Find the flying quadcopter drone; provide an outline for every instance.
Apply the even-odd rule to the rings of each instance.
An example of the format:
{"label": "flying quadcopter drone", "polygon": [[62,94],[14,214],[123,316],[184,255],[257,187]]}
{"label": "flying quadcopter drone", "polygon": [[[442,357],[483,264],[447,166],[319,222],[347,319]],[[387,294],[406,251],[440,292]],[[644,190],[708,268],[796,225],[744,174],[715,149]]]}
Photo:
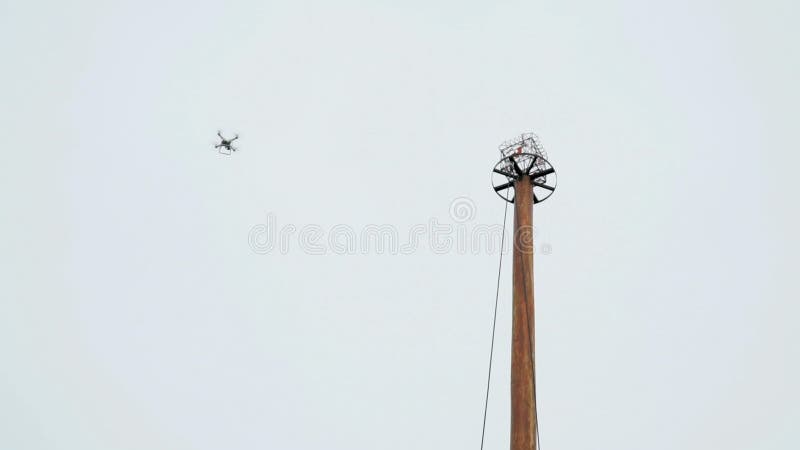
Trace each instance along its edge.
{"label": "flying quadcopter drone", "polygon": [[221,141],[218,145],[217,143],[214,148],[218,150],[221,154],[229,155],[233,152],[237,151],[237,148],[232,145],[233,141],[234,141],[240,137],[237,133],[232,139],[226,139],[219,130],[217,133]]}

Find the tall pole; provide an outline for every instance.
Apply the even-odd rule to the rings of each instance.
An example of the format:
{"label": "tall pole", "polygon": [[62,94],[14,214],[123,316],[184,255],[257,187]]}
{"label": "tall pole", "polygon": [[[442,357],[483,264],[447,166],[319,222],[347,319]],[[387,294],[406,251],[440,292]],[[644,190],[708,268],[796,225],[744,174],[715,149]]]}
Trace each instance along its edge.
{"label": "tall pole", "polygon": [[536,450],[538,445],[538,430],[536,401],[534,292],[533,277],[533,206],[549,198],[556,188],[556,176],[554,168],[548,161],[538,136],[532,133],[524,133],[519,137],[500,145],[501,160],[494,166],[492,184],[496,193],[506,201],[514,204],[513,257],[513,297],[511,383],[511,450]]}
{"label": "tall pole", "polygon": [[511,382],[511,450],[536,450],[536,425],[537,417],[534,383],[535,358],[534,328],[533,251],[533,205],[531,177],[526,174],[515,181],[513,255],[513,308]]}

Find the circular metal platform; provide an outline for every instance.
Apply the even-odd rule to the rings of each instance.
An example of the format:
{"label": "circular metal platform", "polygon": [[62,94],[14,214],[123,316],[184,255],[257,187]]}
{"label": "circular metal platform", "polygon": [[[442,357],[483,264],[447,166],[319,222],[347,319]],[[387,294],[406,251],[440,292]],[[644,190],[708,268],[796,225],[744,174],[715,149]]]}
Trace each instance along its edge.
{"label": "circular metal platform", "polygon": [[518,180],[525,176],[529,176],[531,180],[534,204],[542,202],[551,196],[557,186],[557,179],[555,171],[551,164],[540,154],[522,152],[505,155],[495,166],[492,173],[492,184],[495,191],[499,196],[510,203],[514,203],[516,185]]}

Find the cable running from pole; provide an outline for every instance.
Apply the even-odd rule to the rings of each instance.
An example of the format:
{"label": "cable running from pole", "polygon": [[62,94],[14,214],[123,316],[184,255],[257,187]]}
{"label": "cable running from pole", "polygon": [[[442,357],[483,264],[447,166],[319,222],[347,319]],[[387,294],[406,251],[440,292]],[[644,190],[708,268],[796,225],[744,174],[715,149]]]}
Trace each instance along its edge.
{"label": "cable running from pole", "polygon": [[488,406],[491,379],[493,355],[497,318],[499,294],[504,246],[504,242],[506,227],[508,204],[506,201],[504,212],[503,223],[503,227],[501,235],[500,252],[500,256],[496,288],[496,295],[494,309],[491,339],[490,353],[489,357],[487,383],[485,401],[480,449],[484,450],[484,444]]}

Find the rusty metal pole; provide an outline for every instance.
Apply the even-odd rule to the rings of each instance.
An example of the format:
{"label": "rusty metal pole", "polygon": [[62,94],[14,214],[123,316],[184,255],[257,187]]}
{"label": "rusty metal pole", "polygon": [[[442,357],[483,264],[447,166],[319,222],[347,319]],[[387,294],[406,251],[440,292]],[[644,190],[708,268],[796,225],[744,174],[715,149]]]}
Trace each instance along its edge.
{"label": "rusty metal pole", "polygon": [[495,192],[504,200],[514,204],[513,267],[513,299],[511,385],[511,450],[536,450],[538,446],[538,430],[536,400],[535,357],[535,337],[533,267],[533,207],[550,197],[556,188],[556,171],[548,160],[538,136],[533,133],[523,133],[519,137],[503,143],[499,148],[502,157],[493,169],[492,184]]}
{"label": "rusty metal pole", "polygon": [[534,372],[535,366],[533,267],[533,193],[530,175],[524,175],[515,182],[514,190],[516,194],[514,201],[513,274],[513,306],[511,384],[511,450],[535,450],[537,446],[536,437],[536,402],[534,386]]}

